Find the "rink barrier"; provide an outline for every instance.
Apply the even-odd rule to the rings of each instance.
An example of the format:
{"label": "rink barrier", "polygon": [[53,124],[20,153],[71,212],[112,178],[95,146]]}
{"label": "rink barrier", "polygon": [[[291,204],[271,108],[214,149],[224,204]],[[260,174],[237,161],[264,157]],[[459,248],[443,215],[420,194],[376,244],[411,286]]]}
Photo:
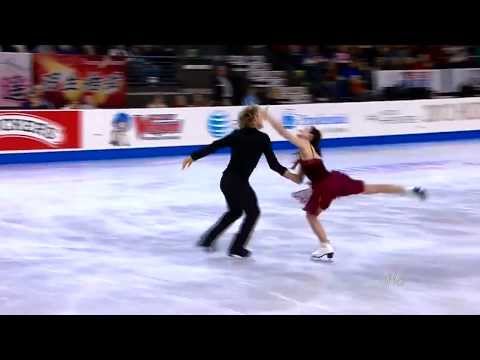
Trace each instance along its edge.
{"label": "rink barrier", "polygon": [[[230,107],[117,109],[67,110],[0,110],[0,164],[63,161],[80,161],[167,156],[183,156],[226,135],[237,126],[236,118],[243,107]],[[480,139],[480,98],[461,98],[456,99],[446,99],[349,103],[330,103],[277,105],[269,107],[269,112],[283,123],[291,132],[307,126],[314,126],[323,132],[322,146],[327,148],[461,140]],[[269,136],[275,149],[294,149],[267,123],[262,130]]]}
{"label": "rink barrier", "polygon": [[[99,150],[84,150],[53,152],[19,153],[0,154],[0,164],[31,163],[74,161],[82,161],[105,160],[139,158],[143,158],[165,156],[187,156],[204,145],[192,145],[188,146],[137,148],[130,148]],[[352,147],[363,146],[370,146],[433,142],[448,141],[455,141],[480,139],[480,130],[464,131],[432,133],[378,136],[326,139],[322,141],[322,148]],[[292,144],[286,141],[272,142],[272,147],[276,150],[289,150],[295,148]],[[229,149],[222,149],[216,152],[222,154],[229,153]]]}

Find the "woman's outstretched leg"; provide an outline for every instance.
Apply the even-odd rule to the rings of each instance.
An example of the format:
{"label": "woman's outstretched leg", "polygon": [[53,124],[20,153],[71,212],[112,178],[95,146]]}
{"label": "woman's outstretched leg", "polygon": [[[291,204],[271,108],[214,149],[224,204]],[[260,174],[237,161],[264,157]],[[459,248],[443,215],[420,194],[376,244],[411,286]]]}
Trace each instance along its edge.
{"label": "woman's outstretched leg", "polygon": [[410,188],[406,188],[402,186],[386,184],[365,184],[363,194],[392,194],[411,195],[415,196],[421,199],[421,200],[425,200],[427,196],[425,189],[418,187]]}
{"label": "woman's outstretched leg", "polygon": [[365,184],[364,189],[364,194],[373,194],[382,193],[386,194],[390,193],[395,194],[405,194],[407,193],[407,189],[401,186],[396,185],[384,184]]}

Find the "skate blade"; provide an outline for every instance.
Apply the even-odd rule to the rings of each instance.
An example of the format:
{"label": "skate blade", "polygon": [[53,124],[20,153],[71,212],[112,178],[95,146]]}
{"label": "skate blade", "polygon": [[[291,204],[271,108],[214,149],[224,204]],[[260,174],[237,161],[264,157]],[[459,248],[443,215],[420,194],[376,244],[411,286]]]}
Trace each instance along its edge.
{"label": "skate blade", "polygon": [[420,201],[426,201],[427,199],[427,194],[425,193],[421,193],[423,194],[419,194],[417,195]]}
{"label": "skate blade", "polygon": [[312,261],[333,261],[333,259],[334,253],[332,252],[333,253],[324,254],[320,256],[316,256],[312,255],[311,258]]}
{"label": "skate blade", "polygon": [[251,256],[243,257],[239,255],[233,254],[228,254],[228,256],[234,259],[239,260],[246,260],[251,258]]}

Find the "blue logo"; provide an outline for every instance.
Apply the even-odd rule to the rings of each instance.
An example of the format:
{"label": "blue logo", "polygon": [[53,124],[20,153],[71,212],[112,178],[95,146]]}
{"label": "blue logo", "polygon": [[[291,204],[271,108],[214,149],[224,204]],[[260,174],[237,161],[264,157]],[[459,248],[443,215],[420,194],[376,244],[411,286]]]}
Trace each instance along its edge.
{"label": "blue logo", "polygon": [[324,125],[341,124],[345,124],[349,122],[347,117],[342,115],[332,115],[314,116],[310,116],[306,115],[296,114],[290,111],[285,111],[282,116],[282,120],[283,126],[287,129],[293,129],[298,126],[305,126]]}
{"label": "blue logo", "polygon": [[232,123],[229,116],[227,112],[221,111],[214,111],[209,117],[207,123],[208,131],[211,136],[215,138],[220,138],[225,136],[232,131]]}
{"label": "blue logo", "polygon": [[132,119],[130,115],[126,113],[117,113],[114,117],[112,121],[113,128],[118,129],[127,130],[131,127],[132,121]]}
{"label": "blue logo", "polygon": [[296,116],[294,113],[290,112],[285,112],[282,117],[282,121],[283,125],[286,129],[294,129],[296,125],[297,121]]}

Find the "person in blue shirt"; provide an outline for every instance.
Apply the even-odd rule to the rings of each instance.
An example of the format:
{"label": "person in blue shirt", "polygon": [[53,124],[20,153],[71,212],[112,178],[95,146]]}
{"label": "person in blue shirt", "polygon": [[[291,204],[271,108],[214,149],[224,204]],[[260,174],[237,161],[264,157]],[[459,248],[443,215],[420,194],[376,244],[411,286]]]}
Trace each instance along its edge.
{"label": "person in blue shirt", "polygon": [[254,89],[252,88],[248,88],[247,93],[242,102],[242,105],[246,106],[257,105],[259,104],[259,101],[256,95],[256,93]]}

